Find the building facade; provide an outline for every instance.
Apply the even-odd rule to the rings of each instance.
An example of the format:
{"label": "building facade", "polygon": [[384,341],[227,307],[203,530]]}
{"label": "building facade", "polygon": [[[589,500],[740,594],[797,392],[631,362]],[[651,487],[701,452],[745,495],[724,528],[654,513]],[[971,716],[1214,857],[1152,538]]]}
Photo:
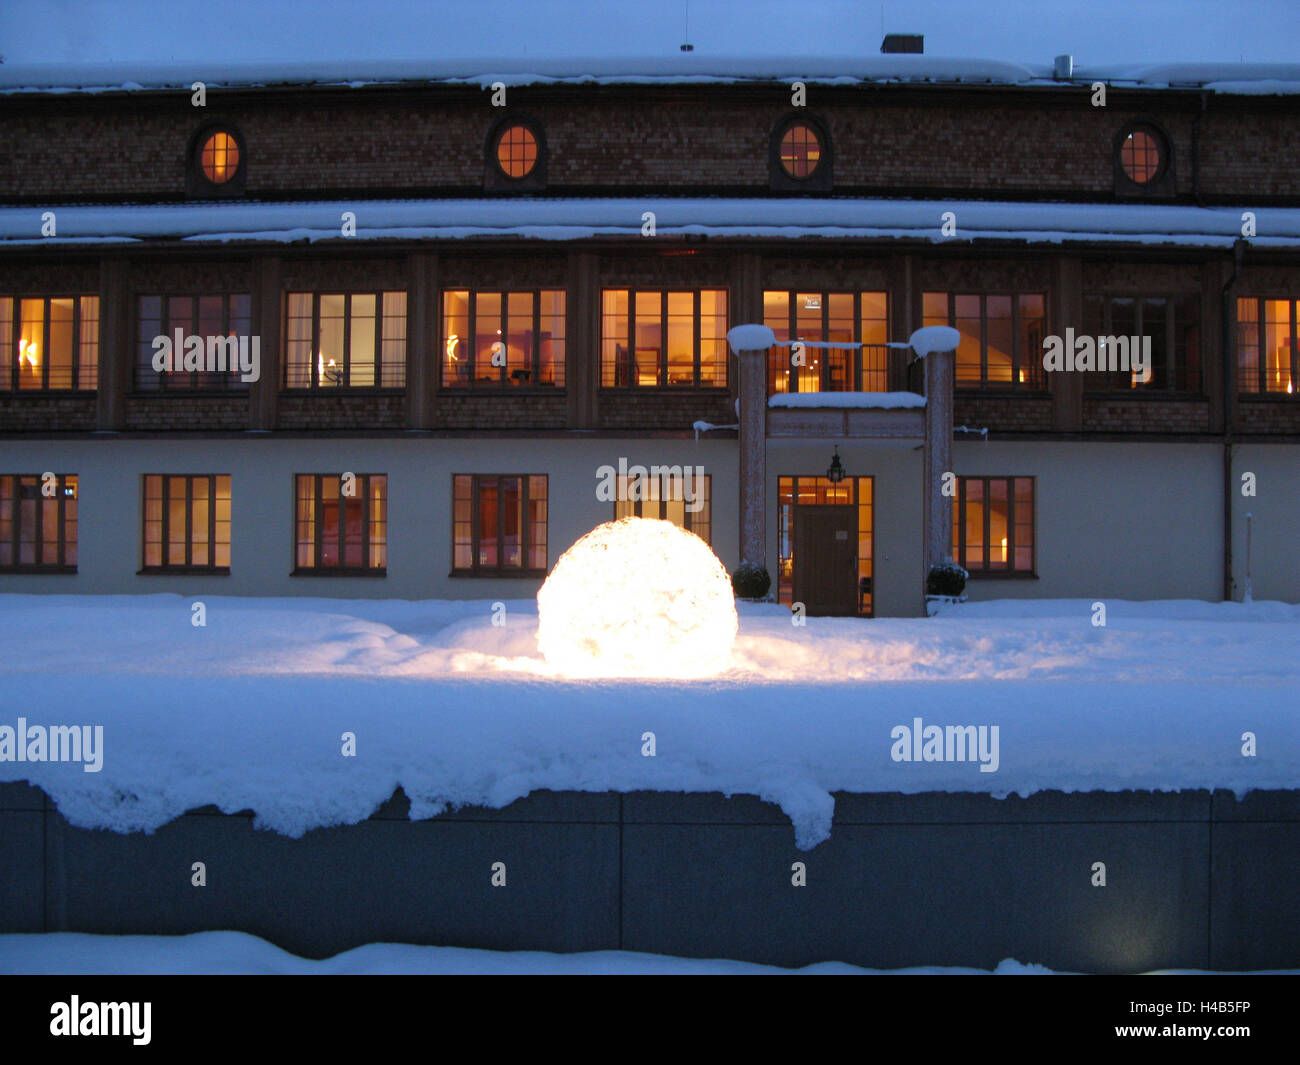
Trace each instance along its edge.
{"label": "building facade", "polygon": [[[1300,600],[1294,533],[1300,526],[1300,70],[1217,85],[1210,75],[1125,83],[929,68],[925,56],[890,56],[802,81],[766,70],[612,71],[603,77],[423,77],[361,83],[40,85],[6,71],[0,122],[9,157],[0,166],[0,592],[530,598],[559,554],[596,524],[627,513],[670,519],[704,536],[729,570],[741,562],[743,506],[762,513],[760,549],[779,599],[817,614],[914,615],[923,613],[929,522],[970,574],[970,597],[1243,598]],[[938,373],[905,345],[917,327],[953,325],[963,339]],[[769,326],[777,343],[762,352],[736,352],[726,336],[739,323]],[[1072,365],[1044,364],[1056,343]]]}

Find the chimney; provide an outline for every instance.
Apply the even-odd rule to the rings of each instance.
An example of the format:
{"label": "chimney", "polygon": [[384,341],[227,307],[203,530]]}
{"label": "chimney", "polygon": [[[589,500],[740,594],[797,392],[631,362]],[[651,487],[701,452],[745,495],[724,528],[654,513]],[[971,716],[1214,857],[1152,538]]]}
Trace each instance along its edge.
{"label": "chimney", "polygon": [[1057,55],[1054,60],[1054,79],[1059,80],[1068,80],[1072,78],[1073,74],[1073,56],[1069,54]]}
{"label": "chimney", "polygon": [[923,54],[923,34],[886,34],[881,44],[880,50],[882,54]]}

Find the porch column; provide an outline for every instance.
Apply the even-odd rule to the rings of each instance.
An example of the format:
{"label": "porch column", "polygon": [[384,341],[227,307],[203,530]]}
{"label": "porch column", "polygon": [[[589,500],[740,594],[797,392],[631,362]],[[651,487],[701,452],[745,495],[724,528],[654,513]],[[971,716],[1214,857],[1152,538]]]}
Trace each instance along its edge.
{"label": "porch column", "polygon": [[952,470],[953,412],[953,377],[954,355],[953,350],[931,351],[924,356],[925,406],[923,535],[925,547],[925,569],[927,574],[931,566],[951,559],[952,527],[952,498],[943,494],[943,475]]}
{"label": "porch column", "polygon": [[760,325],[741,325],[728,331],[728,340],[739,361],[739,473],[740,561],[766,567],[766,419],[767,403],[766,374],[767,352],[776,339],[771,329]]}

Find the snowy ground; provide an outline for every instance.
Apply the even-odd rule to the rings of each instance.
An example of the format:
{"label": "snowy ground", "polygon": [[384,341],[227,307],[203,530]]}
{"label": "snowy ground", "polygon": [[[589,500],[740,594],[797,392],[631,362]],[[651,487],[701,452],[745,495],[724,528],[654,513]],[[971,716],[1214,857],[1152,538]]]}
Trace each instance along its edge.
{"label": "snowy ground", "polygon": [[[970,968],[923,966],[894,970],[872,970],[838,962],[819,963],[795,970],[733,960],[684,958],[623,951],[560,954],[543,952],[501,952],[475,949],[374,943],[321,960],[302,959],[257,937],[240,932],[206,932],[180,936],[103,936],[75,933],[56,933],[37,935],[0,935],[0,974],[54,975],[113,974],[519,974],[619,975],[646,974],[812,975],[859,974],[919,975],[936,974],[988,975],[991,971]],[[1054,972],[1040,965],[1005,959],[991,972],[995,975],[1048,975]],[[1162,970],[1166,973],[1191,973],[1197,970]],[[1280,971],[1300,976],[1300,970]]]}
{"label": "snowy ground", "polygon": [[[1108,603],[1107,627],[1094,629],[1086,601],[1007,601],[959,606],[933,619],[812,619],[798,629],[781,606],[743,606],[733,670],[708,682],[580,681],[557,676],[537,654],[533,601],[508,601],[504,627],[493,627],[491,602],[206,598],[206,627],[192,626],[190,601],[177,596],[10,596],[0,596],[0,725],[103,725],[104,762],[97,774],[73,763],[0,761],[0,780],[28,780],[46,790],[74,825],[150,831],[197,806],[255,810],[258,825],[296,836],[316,826],[362,821],[401,785],[417,819],[463,803],[500,807],[536,789],[714,791],[757,795],[780,805],[792,819],[799,847],[812,847],[830,834],[834,791],[982,791],[1001,796],[1039,791],[1300,787],[1300,607],[1284,604]],[[998,770],[984,773],[977,762],[894,761],[891,731],[920,717],[926,725],[999,726]],[[341,756],[343,732],[356,733],[356,757]],[[642,756],[642,734],[655,732],[656,757]],[[1256,757],[1241,754],[1245,731],[1257,736]]]}

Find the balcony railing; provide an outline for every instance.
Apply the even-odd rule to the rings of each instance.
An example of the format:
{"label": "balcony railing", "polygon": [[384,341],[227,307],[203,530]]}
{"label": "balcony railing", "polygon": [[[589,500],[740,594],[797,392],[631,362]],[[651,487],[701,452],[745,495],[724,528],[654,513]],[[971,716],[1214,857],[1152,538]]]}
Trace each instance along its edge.
{"label": "balcony railing", "polygon": [[795,358],[790,347],[777,345],[769,349],[768,368],[768,395],[796,392],[885,392],[910,390],[908,360],[910,351],[878,344],[854,347],[803,347],[801,365],[795,365]]}

